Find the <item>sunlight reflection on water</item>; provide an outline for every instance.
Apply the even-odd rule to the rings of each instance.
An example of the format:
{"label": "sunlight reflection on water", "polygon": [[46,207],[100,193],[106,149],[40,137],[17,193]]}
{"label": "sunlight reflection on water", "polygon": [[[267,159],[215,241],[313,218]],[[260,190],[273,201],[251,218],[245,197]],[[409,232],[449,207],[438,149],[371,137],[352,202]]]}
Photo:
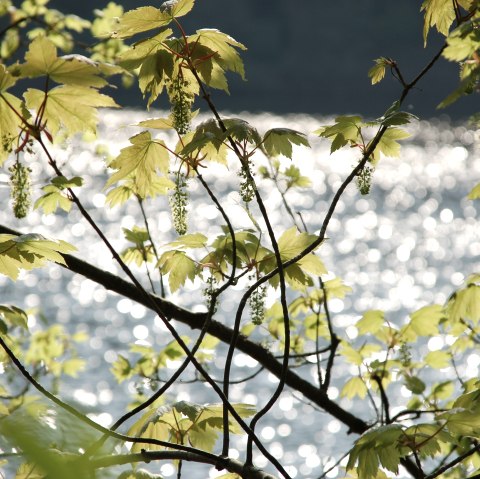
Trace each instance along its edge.
{"label": "sunlight reflection on water", "polygon": [[[401,324],[408,312],[432,302],[443,303],[454,287],[462,283],[464,275],[480,269],[480,242],[477,206],[464,197],[480,178],[480,162],[478,156],[479,133],[460,127],[453,127],[443,120],[435,120],[430,123],[422,121],[411,126],[412,138],[403,142],[401,159],[384,159],[378,164],[371,196],[361,197],[353,185],[348,188],[338,206],[327,233],[329,240],[318,250],[327,267],[353,288],[353,294],[331,304],[335,326],[344,330],[352,340],[357,334],[354,323],[365,309],[383,309],[391,322]],[[62,395],[98,409],[95,417],[103,424],[111,422],[125,410],[127,397],[106,372],[118,353],[126,354],[130,342],[139,341],[163,346],[170,340],[162,323],[143,307],[105,291],[93,282],[55,265],[43,271],[24,272],[18,288],[5,278],[0,278],[2,301],[26,308],[39,308],[50,319],[67,325],[73,331],[87,331],[90,339],[82,353],[88,362],[88,370],[79,380],[68,381]],[[272,411],[272,418],[261,421],[260,434],[273,454],[283,460],[292,476],[318,476],[323,468],[333,467],[335,462],[331,457],[343,451],[352,440],[339,422],[317,412],[287,390]],[[140,217],[139,206],[132,202],[124,208],[104,209],[105,195],[102,188],[106,179],[104,161],[94,153],[105,144],[113,157],[128,143],[128,137],[139,131],[128,126],[146,117],[143,112],[104,112],[97,144],[73,143],[61,157],[64,176],[83,175],[87,187],[78,194],[118,251],[125,247],[121,227],[133,227]],[[287,196],[292,210],[301,212],[311,232],[318,232],[332,196],[355,163],[355,153],[347,148],[329,156],[329,143],[314,137],[311,141],[312,149],[297,149],[294,163],[311,179],[313,195],[293,191]],[[121,274],[109,254],[77,211],[55,217],[33,211],[24,223],[12,222],[10,212],[5,209],[0,213],[0,221],[27,232],[34,231],[69,241],[78,247],[80,257],[116,274]],[[252,226],[237,194],[238,177],[217,164],[203,174],[221,196],[224,207],[237,228]],[[191,182],[191,194],[197,205],[190,212],[190,230],[212,235],[220,232],[218,210],[212,206],[196,183]],[[280,117],[268,114],[252,115],[240,115],[261,130],[279,126],[310,132],[332,120],[299,115]],[[278,380],[270,375],[260,375],[253,385],[235,384],[230,395],[234,401],[261,403]],[[146,206],[158,245],[174,239],[166,199],[161,199]],[[262,184],[261,188],[272,223],[286,227],[291,226],[282,208],[280,195]],[[172,300],[199,311],[203,300],[199,284],[187,285],[188,295],[174,294]],[[198,402],[216,401],[207,387],[195,386],[195,394],[184,384],[179,386],[175,397]],[[239,353],[235,360],[235,378],[248,376],[257,363]],[[240,287],[220,305],[221,321],[230,324]],[[335,382],[330,391],[330,398],[336,398],[349,369],[340,367],[335,372]],[[45,176],[39,164],[31,161],[36,187],[44,184]],[[480,356],[471,354],[466,363],[469,372],[478,372]],[[239,438],[231,457],[239,456],[245,446],[245,438]],[[220,377],[223,360],[218,355],[211,372]],[[165,464],[160,471],[168,478],[176,472]],[[317,369],[303,371],[314,382]],[[342,398],[342,407],[353,408],[352,401]],[[265,465],[264,457],[257,456],[257,466]],[[336,467],[327,477],[337,477],[339,471]],[[8,191],[1,189],[5,205]],[[90,196],[90,188],[98,192]],[[432,343],[429,350],[439,348]],[[109,413],[101,413],[106,405]]]}

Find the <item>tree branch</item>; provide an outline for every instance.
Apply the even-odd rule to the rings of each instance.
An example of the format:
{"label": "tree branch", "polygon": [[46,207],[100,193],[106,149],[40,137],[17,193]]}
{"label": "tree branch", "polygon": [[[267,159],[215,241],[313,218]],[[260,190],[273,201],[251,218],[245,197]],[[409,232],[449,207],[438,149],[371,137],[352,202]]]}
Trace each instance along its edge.
{"label": "tree branch", "polygon": [[[90,264],[71,255],[63,255],[66,262],[65,268],[97,283],[112,291],[130,299],[152,310],[152,302],[157,303],[169,319],[174,319],[187,325],[194,329],[201,329],[208,313],[195,313],[180,307],[153,294],[149,295],[149,300],[139,293],[136,287],[124,279],[102,270]],[[289,370],[286,376],[286,384],[301,393],[307,398],[346,425],[351,433],[361,434],[370,427],[367,423],[342,408],[336,403],[328,398],[326,392],[320,390],[308,381]],[[266,369],[279,378],[282,372],[282,364],[265,348],[240,334],[237,339],[237,348],[262,364]],[[213,319],[208,327],[208,332],[229,345],[233,336],[232,329]],[[0,224],[0,233],[20,235],[20,233]]]}

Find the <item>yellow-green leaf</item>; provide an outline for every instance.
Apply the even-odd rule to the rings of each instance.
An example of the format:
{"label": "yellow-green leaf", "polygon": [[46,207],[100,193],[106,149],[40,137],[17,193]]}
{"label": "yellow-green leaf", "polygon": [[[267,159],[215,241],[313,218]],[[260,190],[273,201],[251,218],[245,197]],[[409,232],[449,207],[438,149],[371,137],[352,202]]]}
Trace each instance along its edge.
{"label": "yellow-green leaf", "polygon": [[[397,141],[410,137],[409,133],[399,128],[389,128],[383,135],[379,142],[374,151],[374,155],[378,155],[380,152],[384,155],[388,157],[398,157],[400,153],[400,145]],[[376,160],[378,161],[378,157]]]}
{"label": "yellow-green leaf", "polygon": [[445,351],[431,351],[426,355],[425,360],[426,364],[433,368],[437,369],[441,369],[450,366],[451,355]]}
{"label": "yellow-green leaf", "polygon": [[346,397],[351,399],[357,396],[362,399],[366,396],[367,392],[367,388],[364,381],[359,377],[351,377],[345,384],[342,389],[341,393],[341,397]]}
{"label": "yellow-green leaf", "polygon": [[171,16],[152,6],[145,6],[126,12],[120,19],[113,36],[117,38],[127,38],[139,33],[163,27],[171,22]]}
{"label": "yellow-green leaf", "polygon": [[118,181],[133,175],[134,179],[135,191],[141,198],[145,198],[154,180],[158,175],[157,170],[164,174],[168,173],[169,163],[169,156],[164,142],[160,140],[153,140],[149,131],[144,131],[130,138],[131,145],[122,149],[119,155],[110,163],[110,167],[119,170],[113,174],[107,182],[106,187],[110,186]]}
{"label": "yellow-green leaf", "polygon": [[348,362],[358,366],[362,364],[363,360],[362,356],[359,351],[358,351],[351,346],[346,342],[342,341],[339,353],[346,358]]}
{"label": "yellow-green leaf", "polygon": [[63,128],[68,136],[81,132],[89,131],[95,134],[98,121],[97,108],[102,107],[118,107],[114,100],[108,96],[99,93],[96,89],[79,86],[65,85],[54,88],[48,92],[46,104],[44,103],[45,95],[43,91],[35,89],[28,89],[24,95],[28,107],[37,111],[44,105],[43,123],[46,121],[48,130],[52,135],[56,134]]}
{"label": "yellow-green leaf", "polygon": [[468,195],[468,199],[474,200],[480,198],[480,183],[479,183],[472,189]]}
{"label": "yellow-green leaf", "polygon": [[301,145],[310,147],[308,140],[304,134],[287,128],[274,128],[266,132],[263,138],[262,148],[268,156],[275,156],[282,155],[288,158],[292,159],[292,145]]}
{"label": "yellow-green leaf", "polygon": [[194,5],[194,0],[170,0],[164,2],[161,6],[162,12],[169,14],[172,18],[184,16],[191,11]]}
{"label": "yellow-green leaf", "polygon": [[391,62],[387,59],[382,57],[375,60],[375,65],[368,71],[368,76],[371,80],[372,85],[379,83],[383,79],[385,75],[386,68]]}
{"label": "yellow-green leaf", "polygon": [[431,27],[435,26],[438,32],[447,37],[451,25],[455,19],[454,3],[450,0],[424,0],[420,11],[425,11],[423,34],[424,42],[426,46],[428,33]]}
{"label": "yellow-green leaf", "polygon": [[172,293],[174,292],[184,285],[187,278],[193,281],[196,273],[196,263],[182,251],[166,251],[160,258],[158,264],[164,274],[168,274],[169,285]]}
{"label": "yellow-green leaf", "polygon": [[282,260],[287,260],[293,258],[302,252],[316,240],[318,236],[305,233],[299,233],[296,227],[294,226],[284,232],[278,240],[278,246]]}
{"label": "yellow-green leaf", "polygon": [[438,334],[438,325],[441,319],[445,317],[444,309],[441,305],[435,304],[420,308],[420,309],[410,315],[411,320],[409,325],[418,336],[432,336]]}
{"label": "yellow-green leaf", "polygon": [[357,322],[356,326],[360,335],[362,335],[367,333],[374,334],[384,325],[384,312],[379,310],[371,310],[366,312],[365,312],[361,319]]}

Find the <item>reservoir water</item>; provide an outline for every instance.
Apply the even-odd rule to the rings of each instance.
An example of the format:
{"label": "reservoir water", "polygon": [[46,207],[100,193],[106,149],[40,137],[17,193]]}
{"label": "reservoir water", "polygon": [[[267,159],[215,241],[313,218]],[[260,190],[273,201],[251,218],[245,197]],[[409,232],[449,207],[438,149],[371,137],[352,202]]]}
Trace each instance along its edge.
{"label": "reservoir water", "polygon": [[[410,312],[431,303],[443,303],[468,274],[480,271],[480,245],[479,206],[465,197],[480,180],[480,133],[441,118],[428,121],[420,121],[407,126],[413,136],[402,142],[401,158],[382,159],[375,170],[371,194],[362,197],[354,185],[348,187],[337,208],[327,232],[328,240],[318,251],[332,276],[340,276],[354,290],[343,300],[332,300],[330,307],[337,333],[355,340],[354,324],[366,309],[382,309],[393,324],[401,324]],[[50,323],[60,323],[71,331],[84,331],[90,340],[79,346],[80,355],[87,360],[87,369],[76,378],[69,379],[60,389],[60,395],[104,425],[112,424],[124,411],[135,388],[133,383],[118,385],[108,370],[119,354],[128,355],[129,343],[163,345],[171,340],[164,326],[145,308],[129,300],[105,291],[102,287],[57,265],[52,265],[42,270],[25,272],[16,284],[0,276],[0,302],[26,308],[37,308]],[[343,477],[340,469],[334,466],[355,439],[340,422],[312,406],[297,393],[286,389],[269,417],[260,422],[257,431],[269,449],[294,477],[318,477],[327,469],[329,478]],[[103,112],[98,139],[90,142],[75,140],[65,150],[57,149],[56,156],[65,176],[84,176],[85,185],[77,194],[118,251],[126,248],[121,228],[142,224],[138,204],[132,202],[121,208],[105,209],[105,154],[115,155],[128,144],[128,138],[142,129],[130,125],[147,117],[143,111],[120,112]],[[291,210],[301,213],[311,232],[318,231],[333,195],[358,159],[358,152],[347,148],[330,155],[328,141],[309,135],[312,148],[295,148],[293,163],[313,182],[311,191],[296,190],[286,194]],[[72,242],[78,249],[78,256],[104,269],[122,275],[105,247],[75,209],[68,214],[44,216],[36,209],[23,221],[12,220],[12,213],[5,206],[0,213],[0,224],[27,232],[35,232]],[[212,163],[204,174],[237,228],[251,228],[252,224],[241,203],[235,169]],[[221,231],[222,218],[198,183],[191,181],[191,204],[189,214],[189,231],[213,235]],[[309,133],[333,120],[302,115],[239,114],[261,132],[274,127],[286,127]],[[278,381],[271,375],[262,371],[255,379],[232,387],[232,401],[262,405]],[[175,239],[167,200],[162,198],[146,204],[150,227],[159,246]],[[167,401],[219,402],[210,389],[201,383],[188,383],[194,374],[190,371],[168,395]],[[267,181],[260,182],[270,220],[280,233],[293,224],[282,206],[282,199]],[[351,371],[347,365],[338,364],[329,396],[353,412],[361,411],[363,420],[371,420],[375,415],[359,403],[338,397],[342,386]],[[202,292],[198,284],[187,284],[186,290],[168,297],[173,302],[198,311],[204,309]],[[231,326],[238,297],[242,292],[241,284],[221,302],[216,319]],[[258,363],[242,353],[235,357],[234,380],[246,377],[258,370]],[[37,198],[47,178],[45,159],[30,158]],[[220,474],[204,466],[185,465],[185,471],[193,479]],[[209,368],[213,376],[220,377],[224,358],[218,353]],[[245,440],[241,438],[234,443],[230,456],[242,459]],[[174,468],[167,463],[159,468],[164,478],[175,477]],[[315,366],[303,367],[302,376],[316,381]],[[1,188],[0,195],[3,206],[8,202],[8,188]],[[479,361],[471,361],[469,374],[478,374]],[[59,428],[68,435],[69,430],[67,417]],[[261,468],[267,464],[260,454],[256,463]],[[197,334],[179,325],[182,334]],[[406,400],[399,390],[398,403]],[[146,286],[146,276],[136,269]],[[160,116],[159,112],[150,112],[148,117]]]}

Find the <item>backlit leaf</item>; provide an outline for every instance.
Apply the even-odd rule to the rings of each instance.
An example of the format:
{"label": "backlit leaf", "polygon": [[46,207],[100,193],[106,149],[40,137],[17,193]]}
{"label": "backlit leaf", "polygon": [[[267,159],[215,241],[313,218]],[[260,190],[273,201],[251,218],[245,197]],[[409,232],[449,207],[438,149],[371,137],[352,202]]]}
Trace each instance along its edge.
{"label": "backlit leaf", "polygon": [[346,358],[348,362],[352,363],[352,364],[360,366],[363,362],[363,358],[361,353],[355,349],[346,342],[342,341],[339,353]]}
{"label": "backlit leaf", "polygon": [[0,305],[0,316],[5,322],[14,327],[18,326],[24,329],[28,329],[28,317],[26,312],[19,308],[13,305]]}
{"label": "backlit leaf", "polygon": [[[95,89],[79,86],[64,85],[54,88],[48,92],[42,121],[47,122],[48,131],[54,136],[63,128],[68,136],[80,132],[90,131],[95,134],[98,121],[97,107],[119,107],[111,97],[101,94]],[[43,91],[35,89],[28,89],[24,95],[28,108],[38,111],[44,103],[45,94]]]}
{"label": "backlit leaf", "polygon": [[420,10],[425,12],[423,33],[424,43],[426,46],[428,33],[431,27],[436,27],[437,31],[445,36],[447,36],[451,25],[455,19],[455,14],[453,2],[449,0],[424,0]]}
{"label": "backlit leaf", "polygon": [[411,136],[408,132],[398,128],[388,128],[385,132],[376,147],[374,151],[374,155],[378,155],[380,152],[384,155],[388,157],[398,157],[400,153],[400,145],[397,140],[401,140],[407,138]]}
{"label": "backlit leaf", "polygon": [[69,55],[58,57],[55,45],[46,37],[41,36],[36,38],[30,43],[29,48],[25,56],[25,63],[19,66],[21,75],[27,77],[34,77],[46,75],[57,83],[61,83],[81,86],[99,88],[107,84],[106,80],[100,76],[107,71],[101,69],[100,65],[88,58],[81,55]]}
{"label": "backlit leaf", "polygon": [[127,38],[139,33],[162,27],[168,25],[171,21],[171,16],[152,6],[145,6],[127,12],[121,17],[113,35],[115,38]]}
{"label": "backlit leaf", "polygon": [[331,153],[350,143],[357,144],[360,140],[360,133],[363,125],[362,118],[359,116],[340,116],[335,119],[335,124],[330,126],[323,127],[315,131],[314,133],[322,137],[327,138],[332,140]]}
{"label": "backlit leaf", "polygon": [[170,0],[163,3],[160,8],[163,13],[171,15],[172,18],[184,16],[191,11],[194,5],[194,0]]}
{"label": "backlit leaf", "polygon": [[445,351],[431,351],[426,355],[425,360],[426,364],[433,368],[437,369],[441,369],[450,366],[451,362],[451,354]]}
{"label": "backlit leaf", "polygon": [[208,242],[208,238],[204,235],[200,233],[195,233],[193,234],[189,234],[181,236],[174,241],[168,244],[170,246],[174,246],[190,248],[201,248],[205,246]]}
{"label": "backlit leaf", "polygon": [[316,240],[317,236],[302,232],[303,233],[298,232],[297,228],[294,226],[284,232],[278,240],[278,246],[282,260],[288,260],[293,258],[302,252]]}
{"label": "backlit leaf", "polygon": [[441,305],[435,304],[427,306],[421,308],[410,315],[411,320],[409,325],[418,336],[432,336],[438,334],[438,325],[441,319],[445,317],[444,309]]}
{"label": "backlit leaf", "polygon": [[350,378],[344,385],[341,391],[341,397],[346,397],[351,399],[357,396],[362,399],[366,397],[367,392],[367,388],[364,381],[359,377],[354,376]]}
{"label": "backlit leaf", "polygon": [[450,299],[447,305],[447,310],[448,316],[454,323],[462,320],[469,320],[477,324],[480,322],[480,285],[472,283],[465,288],[458,290]]}
{"label": "backlit leaf", "polygon": [[470,191],[468,195],[468,199],[474,200],[480,198],[480,183],[479,183]]}
{"label": "backlit leaf", "polygon": [[15,80],[7,70],[3,64],[0,64],[0,91],[2,95],[0,99],[0,167],[9,155],[18,137],[23,125],[19,118],[15,112],[20,113],[22,108],[21,102],[17,97],[5,91],[15,84]]}
{"label": "backlit leaf", "polygon": [[292,159],[292,145],[301,145],[310,147],[308,140],[304,134],[287,128],[274,128],[266,132],[263,138],[262,148],[268,156],[275,156],[282,155]]}
{"label": "backlit leaf", "polygon": [[384,312],[379,310],[371,310],[364,313],[362,317],[356,324],[359,334],[363,335],[369,333],[374,334],[383,326],[385,322],[384,317]]}
{"label": "backlit leaf", "polygon": [[0,273],[8,276],[13,280],[17,279],[20,269],[29,269],[41,267],[49,260],[62,264],[66,264],[62,254],[73,252],[76,248],[68,243],[61,240],[48,239],[39,234],[30,233],[17,236],[6,234],[0,235]]}
{"label": "backlit leaf", "polygon": [[146,197],[153,180],[157,175],[157,170],[164,174],[168,173],[169,161],[169,156],[165,144],[162,140],[158,140],[152,139],[150,132],[144,131],[130,138],[131,145],[122,149],[119,155],[110,163],[110,167],[119,170],[111,176],[106,185],[107,187],[133,174],[136,194],[142,198]]}
{"label": "backlit leaf", "polygon": [[158,264],[163,274],[168,274],[168,281],[172,293],[174,292],[184,285],[187,279],[194,280],[196,273],[196,263],[182,251],[166,251],[160,258]]}
{"label": "backlit leaf", "polygon": [[368,77],[371,78],[372,85],[380,82],[384,78],[385,74],[386,67],[391,63],[387,58],[382,57],[375,60],[375,65],[370,69],[368,73]]}

